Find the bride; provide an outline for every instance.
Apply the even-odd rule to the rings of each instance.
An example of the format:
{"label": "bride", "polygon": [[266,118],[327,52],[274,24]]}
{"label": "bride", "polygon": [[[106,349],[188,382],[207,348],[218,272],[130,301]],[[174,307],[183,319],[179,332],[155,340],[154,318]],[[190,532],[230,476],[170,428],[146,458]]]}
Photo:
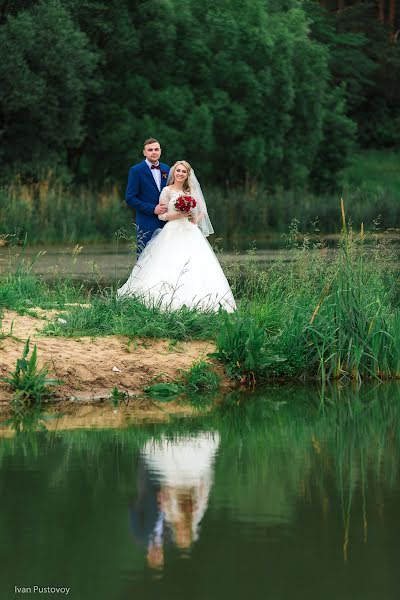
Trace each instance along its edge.
{"label": "bride", "polygon": [[[139,257],[128,280],[117,292],[117,296],[121,298],[132,296],[140,298],[145,304],[165,310],[176,310],[184,306],[206,311],[217,311],[221,308],[231,313],[237,308],[229,285],[216,256],[206,238],[213,231],[200,185],[189,163],[185,161],[177,161],[170,170],[168,184],[161,193],[159,203],[167,207],[167,211],[157,217],[167,222],[162,229],[157,230]],[[180,196],[190,196],[195,199],[197,205],[188,212],[181,212],[175,208],[175,203]]]}

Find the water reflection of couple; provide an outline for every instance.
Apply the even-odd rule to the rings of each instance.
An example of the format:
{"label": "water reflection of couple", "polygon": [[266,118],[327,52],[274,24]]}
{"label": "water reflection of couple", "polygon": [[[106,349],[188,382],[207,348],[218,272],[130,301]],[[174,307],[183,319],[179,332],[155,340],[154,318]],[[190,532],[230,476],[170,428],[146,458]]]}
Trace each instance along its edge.
{"label": "water reflection of couple", "polygon": [[136,540],[147,545],[147,564],[153,568],[162,568],[164,564],[164,546],[169,540],[182,551],[188,552],[199,535],[199,525],[206,511],[213,478],[213,468],[220,437],[217,433],[203,432],[198,434],[171,439],[165,437],[147,442],[140,453],[139,460],[137,497],[131,509],[131,528]]}

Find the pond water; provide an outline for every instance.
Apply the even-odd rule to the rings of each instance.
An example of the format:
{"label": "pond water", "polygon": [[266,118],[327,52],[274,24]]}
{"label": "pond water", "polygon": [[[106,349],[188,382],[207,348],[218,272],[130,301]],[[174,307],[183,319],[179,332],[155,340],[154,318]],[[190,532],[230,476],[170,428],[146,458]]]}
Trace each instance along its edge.
{"label": "pond water", "polygon": [[[124,281],[128,276],[136,260],[136,254],[125,241],[118,244],[88,244],[64,246],[28,246],[24,248],[19,246],[7,247],[0,247],[0,273],[15,272],[18,267],[22,265],[24,269],[51,279],[57,274],[62,274],[73,280],[110,284],[120,281]],[[272,237],[256,242],[250,241],[244,245],[239,245],[240,251],[222,251],[218,239],[210,241],[223,267],[247,261],[251,257],[261,268],[266,267],[278,258],[287,261],[292,260],[292,251],[285,249],[286,241],[284,236],[277,234]],[[323,236],[323,240],[326,245],[326,250],[329,254],[337,247],[338,235],[332,234]],[[398,248],[399,239],[392,234],[384,237],[386,243],[390,242],[393,248]],[[255,242],[257,249],[253,249]]]}
{"label": "pond water", "polygon": [[[19,264],[23,259],[25,268],[31,269],[33,273],[44,275],[51,279],[57,273],[61,273],[75,280],[100,280],[107,283],[126,280],[136,260],[135,254],[127,245],[93,244],[83,246],[78,254],[74,253],[74,247],[59,247],[55,246],[29,247],[23,250],[19,247],[0,249],[0,273],[10,271],[14,272]],[[252,253],[253,258],[261,265],[266,264],[276,259],[279,253],[277,249],[272,249],[259,250]],[[246,251],[240,254],[233,252],[222,252],[217,255],[223,265],[240,261],[246,260]]]}
{"label": "pond water", "polygon": [[[137,426],[130,424],[121,429],[85,430],[23,433],[17,436],[0,438],[1,499],[0,528],[0,559],[2,567],[0,599],[39,595],[37,588],[71,588],[67,597],[77,599],[215,600],[220,599],[397,600],[400,515],[400,387],[385,385],[356,390],[335,388],[324,392],[324,410],[321,406],[321,392],[307,388],[272,388],[250,397],[232,393],[213,411],[194,418]],[[32,588],[24,595],[15,588]]]}

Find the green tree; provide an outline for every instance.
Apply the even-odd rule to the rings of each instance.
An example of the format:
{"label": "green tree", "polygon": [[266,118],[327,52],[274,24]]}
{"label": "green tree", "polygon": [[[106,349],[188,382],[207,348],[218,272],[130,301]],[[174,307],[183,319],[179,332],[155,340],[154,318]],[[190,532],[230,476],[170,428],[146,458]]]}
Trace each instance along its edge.
{"label": "green tree", "polygon": [[1,156],[5,170],[26,175],[36,175],[46,169],[65,164],[68,147],[78,146],[82,141],[85,131],[83,122],[85,101],[92,84],[90,80],[95,64],[95,57],[88,47],[86,36],[74,24],[69,14],[58,0],[43,0],[30,8],[19,12],[14,16],[9,16],[4,24],[0,26],[0,54],[8,59],[0,62],[0,92]]}
{"label": "green tree", "polygon": [[[195,0],[49,0],[15,3],[0,0],[0,51],[11,59],[0,64],[0,124],[3,171],[37,175],[41,169],[64,165],[78,181],[99,184],[109,181],[125,183],[128,167],[141,158],[141,144],[147,136],[160,138],[167,163],[183,157],[192,162],[200,176],[224,185],[262,182],[270,187],[306,185],[311,172],[316,181],[318,168],[334,174],[343,163],[342,156],[349,149],[334,133],[336,116],[339,131],[351,137],[351,123],[346,122],[350,98],[356,98],[350,108],[354,111],[364,100],[364,75],[352,83],[350,66],[346,75],[335,75],[340,59],[338,46],[334,40],[338,24],[323,12],[315,12],[311,0],[300,3],[296,0],[203,0],[202,4]],[[343,34],[351,47],[361,53],[364,49],[364,38],[356,33]],[[341,78],[347,79],[335,95],[331,92]],[[323,151],[322,144],[332,146],[329,153]]]}
{"label": "green tree", "polygon": [[357,124],[358,140],[362,146],[396,146],[400,140],[400,45],[391,34],[390,30],[381,20],[377,19],[377,9],[376,2],[367,2],[357,3],[333,15],[313,0],[304,0],[304,7],[310,21],[312,36],[326,47],[329,53],[328,61],[332,84],[341,87],[345,95],[346,103],[345,113]]}
{"label": "green tree", "polygon": [[89,178],[100,183],[109,180],[125,180],[129,166],[141,158],[141,145],[146,137],[164,134],[162,106],[157,100],[167,83],[168,66],[173,60],[173,44],[175,32],[171,2],[167,0],[159,0],[155,3],[148,0],[122,0],[118,2],[95,0],[67,0],[67,5],[75,21],[89,38],[91,51],[97,56],[97,68],[94,76],[98,86],[87,103],[85,119],[88,131],[83,142],[70,157],[71,167],[83,181]]}

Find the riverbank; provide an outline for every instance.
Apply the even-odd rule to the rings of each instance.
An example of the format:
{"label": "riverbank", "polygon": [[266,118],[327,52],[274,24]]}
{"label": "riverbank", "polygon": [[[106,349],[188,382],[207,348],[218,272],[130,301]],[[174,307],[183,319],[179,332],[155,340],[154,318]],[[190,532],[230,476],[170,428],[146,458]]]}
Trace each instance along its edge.
{"label": "riverbank", "polygon": [[[32,264],[22,252],[18,264],[0,276],[0,310],[3,351],[0,357],[10,373],[21,356],[24,344],[29,337],[31,353],[36,340],[38,360],[43,361],[43,354],[58,364],[52,375],[67,382],[67,392],[74,397],[76,381],[80,381],[77,389],[90,396],[117,394],[123,394],[129,389],[135,394],[167,372],[167,382],[174,382],[177,374],[213,354],[213,359],[232,386],[250,387],[275,381],[344,381],[391,380],[400,378],[400,295],[398,271],[399,258],[396,246],[375,233],[367,234],[362,226],[357,232],[348,227],[342,203],[342,235],[336,248],[328,249],[321,239],[303,236],[300,242],[297,228],[290,229],[286,251],[262,268],[251,252],[224,267],[238,306],[236,313],[208,312],[185,308],[172,312],[144,304],[140,298],[116,299],[116,290],[121,281],[106,287],[94,278],[91,287],[75,281],[54,268],[51,279],[32,273]],[[30,320],[28,330],[16,334],[20,322],[17,315]],[[216,387],[215,382],[208,382],[207,367],[200,375],[202,385]],[[192,377],[188,387],[198,387]],[[184,385],[175,389],[175,395],[183,389]],[[190,361],[181,361],[186,353]],[[41,335],[36,339],[38,326]]]}
{"label": "riverbank", "polygon": [[[0,365],[1,375],[9,376],[22,354],[26,340],[30,339],[31,349],[36,343],[38,362],[38,368],[46,367],[50,377],[62,381],[61,385],[54,386],[55,398],[84,402],[99,402],[111,397],[113,388],[117,388],[121,394],[126,393],[130,398],[143,397],[143,389],[155,383],[177,381],[183,371],[187,371],[195,364],[201,361],[207,361],[207,354],[215,351],[215,344],[209,341],[196,340],[173,343],[169,340],[140,339],[132,340],[123,336],[62,338],[45,336],[42,331],[50,323],[63,318],[66,312],[58,310],[46,310],[35,308],[38,317],[27,315],[21,315],[14,311],[4,311],[2,326],[3,337],[0,341],[1,360]],[[13,390],[4,382],[0,381],[0,398],[3,403],[7,403],[13,398]],[[230,383],[225,379],[225,385]],[[223,375],[221,368],[218,372]]]}

